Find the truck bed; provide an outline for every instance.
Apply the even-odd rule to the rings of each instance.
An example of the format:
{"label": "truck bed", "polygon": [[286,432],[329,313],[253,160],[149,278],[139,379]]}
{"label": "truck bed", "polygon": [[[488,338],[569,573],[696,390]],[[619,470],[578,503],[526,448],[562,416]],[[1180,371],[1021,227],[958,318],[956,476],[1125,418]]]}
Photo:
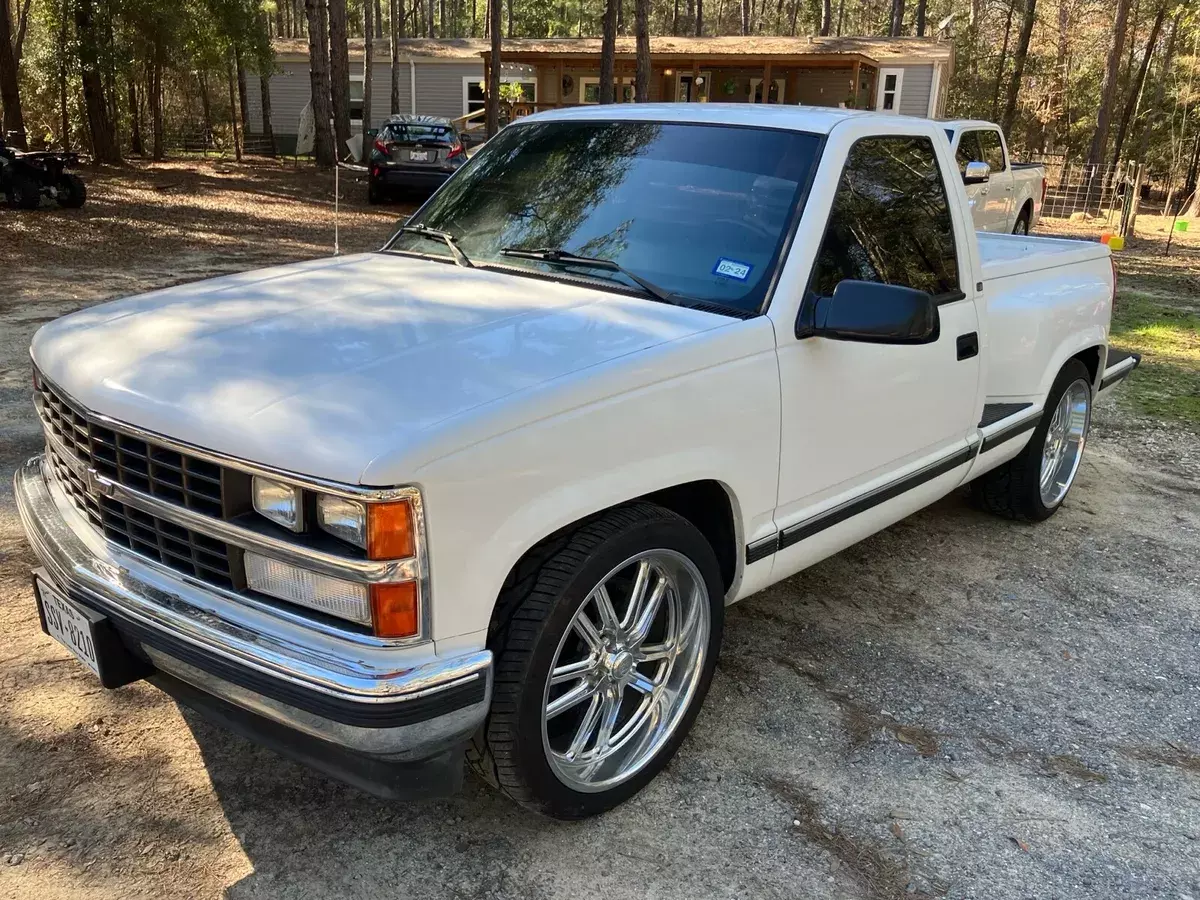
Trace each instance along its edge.
{"label": "truck bed", "polygon": [[977,232],[982,271],[985,282],[1000,278],[1050,269],[1107,257],[1109,252],[1105,246],[1096,242],[1055,238],[997,234]]}

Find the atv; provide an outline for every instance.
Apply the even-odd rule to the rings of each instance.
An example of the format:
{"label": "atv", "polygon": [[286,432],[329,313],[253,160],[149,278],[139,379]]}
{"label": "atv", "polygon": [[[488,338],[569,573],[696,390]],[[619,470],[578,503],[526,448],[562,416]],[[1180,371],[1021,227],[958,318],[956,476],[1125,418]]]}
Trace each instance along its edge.
{"label": "atv", "polygon": [[67,208],[78,208],[83,206],[86,199],[86,186],[79,176],[66,172],[65,168],[79,164],[75,153],[57,151],[25,152],[10,148],[0,136],[0,194],[6,195],[9,207],[28,209],[37,208],[43,195],[57,201],[60,206]]}

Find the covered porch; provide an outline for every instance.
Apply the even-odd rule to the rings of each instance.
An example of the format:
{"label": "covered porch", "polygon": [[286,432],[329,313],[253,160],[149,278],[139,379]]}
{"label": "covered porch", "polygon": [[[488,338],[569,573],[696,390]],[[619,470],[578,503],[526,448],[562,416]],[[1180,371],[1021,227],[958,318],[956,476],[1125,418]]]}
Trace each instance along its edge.
{"label": "covered porch", "polygon": [[[840,39],[780,38],[735,38],[652,38],[650,100],[654,102],[730,102],[794,104],[854,108],[874,108],[879,61]],[[503,65],[520,64],[534,71],[532,90],[525,86],[526,101],[513,105],[513,116],[567,106],[599,103],[600,40],[588,39],[562,40],[518,40],[505,42],[501,55]],[[615,102],[633,102],[637,51],[632,38],[618,38],[615,57],[614,90]],[[492,64],[490,51],[482,52],[486,76]]]}

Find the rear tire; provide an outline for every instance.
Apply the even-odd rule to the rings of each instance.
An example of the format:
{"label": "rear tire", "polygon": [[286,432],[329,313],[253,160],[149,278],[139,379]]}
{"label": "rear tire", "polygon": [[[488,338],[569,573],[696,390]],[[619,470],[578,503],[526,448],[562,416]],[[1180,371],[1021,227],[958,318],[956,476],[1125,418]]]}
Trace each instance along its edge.
{"label": "rear tire", "polygon": [[[1092,392],[1091,374],[1081,361],[1072,358],[1061,370],[1050,390],[1042,417],[1022,451],[1011,461],[985,474],[971,483],[972,497],[981,508],[996,515],[1023,521],[1042,521],[1054,514],[1061,506],[1078,472],[1090,423]],[[1073,458],[1063,456],[1058,469],[1050,474],[1050,485],[1045,480],[1047,455],[1062,446],[1064,439],[1050,434],[1052,427],[1066,436],[1079,431]],[[1066,420],[1062,408],[1070,405]]]}
{"label": "rear tire", "polygon": [[383,203],[386,198],[382,189],[374,179],[368,181],[368,200],[370,204],[375,205]]}
{"label": "rear tire", "polygon": [[1013,228],[1013,234],[1025,236],[1029,234],[1030,212],[1027,205],[1021,212]]}
{"label": "rear tire", "polygon": [[20,172],[13,172],[7,187],[7,202],[10,207],[24,209],[35,209],[40,205],[41,197],[40,185],[32,177]]}
{"label": "rear tire", "polygon": [[501,617],[488,643],[496,654],[494,690],[490,711],[467,753],[473,771],[521,805],[559,819],[577,819],[607,811],[635,795],[669,762],[688,733],[707,693],[721,640],[723,623],[723,587],[714,550],[695,526],[672,511],[647,503],[636,503],[609,511],[532,552],[515,568],[496,605]]}
{"label": "rear tire", "polygon": [[86,201],[87,193],[85,184],[81,178],[72,174],[64,174],[57,186],[57,203],[64,208],[81,208]]}

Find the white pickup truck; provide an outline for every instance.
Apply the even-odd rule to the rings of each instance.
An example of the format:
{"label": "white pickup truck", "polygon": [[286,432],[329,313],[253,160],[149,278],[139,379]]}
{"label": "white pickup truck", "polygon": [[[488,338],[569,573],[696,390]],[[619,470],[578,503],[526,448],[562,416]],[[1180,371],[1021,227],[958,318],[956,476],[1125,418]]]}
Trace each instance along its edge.
{"label": "white pickup truck", "polygon": [[942,122],[965,186],[969,204],[977,230],[990,232],[1027,234],[1038,224],[1047,186],[1045,167],[1039,163],[1017,163],[1012,160],[1002,130],[993,123],[975,120],[957,120]]}
{"label": "white pickup truck", "polygon": [[779,106],[625,105],[534,114],[501,131],[377,252],[325,259],[178,286],[84,310],[44,326],[32,340],[35,398],[48,446],[16,473],[18,508],[41,565],[34,577],[41,624],[111,687],[145,677],[206,715],[329,774],[385,796],[436,795],[458,787],[465,757],[482,776],[521,804],[566,819],[602,812],[636,793],[668,762],[691,727],[714,674],[726,606],[788,577],[970,482],[981,506],[1014,519],[1043,520],[1061,506],[1080,465],[1093,401],[1137,365],[1107,347],[1114,275],[1103,244],[975,234],[958,170],[937,122],[870,113]]}

